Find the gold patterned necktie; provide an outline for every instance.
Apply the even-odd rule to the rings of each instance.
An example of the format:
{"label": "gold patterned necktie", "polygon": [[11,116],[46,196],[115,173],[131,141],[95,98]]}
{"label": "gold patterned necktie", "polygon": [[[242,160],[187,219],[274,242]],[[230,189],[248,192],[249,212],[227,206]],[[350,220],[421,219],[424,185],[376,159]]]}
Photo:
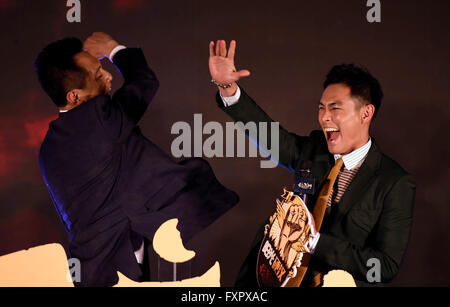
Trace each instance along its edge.
{"label": "gold patterned necktie", "polygon": [[[341,157],[336,162],[334,166],[331,170],[320,192],[313,211],[313,216],[315,224],[315,228],[318,233],[321,227],[324,216],[326,209],[328,200],[333,190],[334,185],[338,175],[343,165],[343,161]],[[297,275],[293,278],[289,280],[286,286],[289,287],[298,287],[301,283],[307,271],[311,256],[309,253],[305,253],[302,258],[301,265],[297,270]],[[317,285],[317,280],[313,282]]]}

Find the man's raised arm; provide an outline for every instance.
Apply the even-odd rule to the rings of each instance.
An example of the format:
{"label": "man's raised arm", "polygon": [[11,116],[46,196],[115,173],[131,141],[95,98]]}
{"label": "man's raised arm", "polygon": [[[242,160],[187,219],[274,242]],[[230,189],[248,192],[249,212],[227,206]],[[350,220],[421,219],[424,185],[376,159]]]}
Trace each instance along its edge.
{"label": "man's raised arm", "polygon": [[[237,71],[235,67],[234,60],[236,45],[236,41],[231,41],[228,52],[225,40],[220,40],[215,43],[210,41],[209,48],[209,66],[212,82],[218,86],[219,92],[216,96],[218,106],[222,109],[236,122],[242,122],[244,125],[250,122],[255,122],[259,132],[259,123],[264,122],[269,123],[274,121],[246,94],[244,90],[237,85],[237,81],[244,77],[250,76],[250,71],[246,70]],[[307,160],[306,153],[312,150],[308,145],[313,143],[309,137],[302,137],[289,132],[280,126],[279,133],[279,157],[278,162],[289,169],[294,170],[302,160]],[[259,144],[260,150],[267,152],[269,144],[273,148],[271,133],[267,133],[267,139],[265,143],[263,139]],[[304,150],[308,147],[309,150]]]}
{"label": "man's raised arm", "polygon": [[127,48],[121,45],[106,33],[96,32],[85,41],[84,46],[85,50],[100,59],[105,57],[109,57],[119,70],[124,78],[124,85],[113,95],[113,105],[117,105],[121,114],[115,114],[112,110],[110,114],[112,118],[121,120],[121,136],[125,135],[133,129],[139,121],[145,112],[148,106],[153,99],[159,87],[159,82],[155,74],[149,67],[141,49],[137,48]]}

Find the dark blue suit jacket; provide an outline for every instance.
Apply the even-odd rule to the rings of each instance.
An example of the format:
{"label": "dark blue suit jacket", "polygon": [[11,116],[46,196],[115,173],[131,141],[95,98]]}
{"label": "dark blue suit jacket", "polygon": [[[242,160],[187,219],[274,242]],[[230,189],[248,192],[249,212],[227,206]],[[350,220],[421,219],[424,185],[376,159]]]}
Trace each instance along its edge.
{"label": "dark blue suit jacket", "polygon": [[137,124],[155,95],[159,85],[156,76],[148,66],[141,50],[132,48],[119,51],[114,58],[114,62],[124,76],[124,85],[111,97],[107,95],[98,96],[65,113],[61,113],[59,118],[51,123],[40,152],[40,166],[52,199],[69,235],[69,256],[81,260],[81,282],[76,286],[110,286],[118,282],[116,271],[120,271],[135,281],[143,274],[135,258],[129,232],[134,231],[152,241],[155,232],[163,222],[173,218],[180,219],[178,227],[185,242],[206,227],[238,202],[238,195],[219,184],[207,162],[201,159],[192,159],[177,163],[142,134]]}

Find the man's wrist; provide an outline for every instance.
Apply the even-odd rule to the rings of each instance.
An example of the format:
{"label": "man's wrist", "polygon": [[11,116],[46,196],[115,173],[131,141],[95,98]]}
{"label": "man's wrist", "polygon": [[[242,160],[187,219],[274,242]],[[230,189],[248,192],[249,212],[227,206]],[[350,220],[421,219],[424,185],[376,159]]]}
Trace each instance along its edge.
{"label": "man's wrist", "polygon": [[108,58],[111,60],[109,61],[113,61],[113,58],[119,51],[127,48],[126,46],[117,44],[117,46],[114,46],[116,47],[112,49],[108,55]]}
{"label": "man's wrist", "polygon": [[235,95],[238,89],[237,82],[236,84],[235,82],[230,85],[232,86],[228,88],[224,88],[218,87],[221,95],[226,98],[229,97],[231,97]]}
{"label": "man's wrist", "polygon": [[239,87],[235,82],[232,87],[228,89],[223,89],[219,88],[220,94],[220,95],[225,106],[228,107],[232,105],[237,103],[240,100],[241,92]]}
{"label": "man's wrist", "polygon": [[105,51],[107,52],[106,55],[110,54],[110,53],[113,49],[119,45],[119,44],[116,40],[112,39],[105,41],[105,49],[106,49]]}

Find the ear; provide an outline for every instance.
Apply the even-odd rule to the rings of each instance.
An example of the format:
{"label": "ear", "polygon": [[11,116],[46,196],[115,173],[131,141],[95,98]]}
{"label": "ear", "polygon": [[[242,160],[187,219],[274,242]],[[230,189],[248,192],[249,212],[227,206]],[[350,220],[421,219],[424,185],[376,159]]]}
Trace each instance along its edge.
{"label": "ear", "polygon": [[370,123],[373,117],[375,112],[375,108],[373,104],[367,104],[362,107],[361,118],[363,123],[366,122]]}
{"label": "ear", "polygon": [[79,102],[80,104],[80,94],[78,90],[76,89],[69,91],[66,95],[67,104],[71,105],[72,106],[76,106]]}

